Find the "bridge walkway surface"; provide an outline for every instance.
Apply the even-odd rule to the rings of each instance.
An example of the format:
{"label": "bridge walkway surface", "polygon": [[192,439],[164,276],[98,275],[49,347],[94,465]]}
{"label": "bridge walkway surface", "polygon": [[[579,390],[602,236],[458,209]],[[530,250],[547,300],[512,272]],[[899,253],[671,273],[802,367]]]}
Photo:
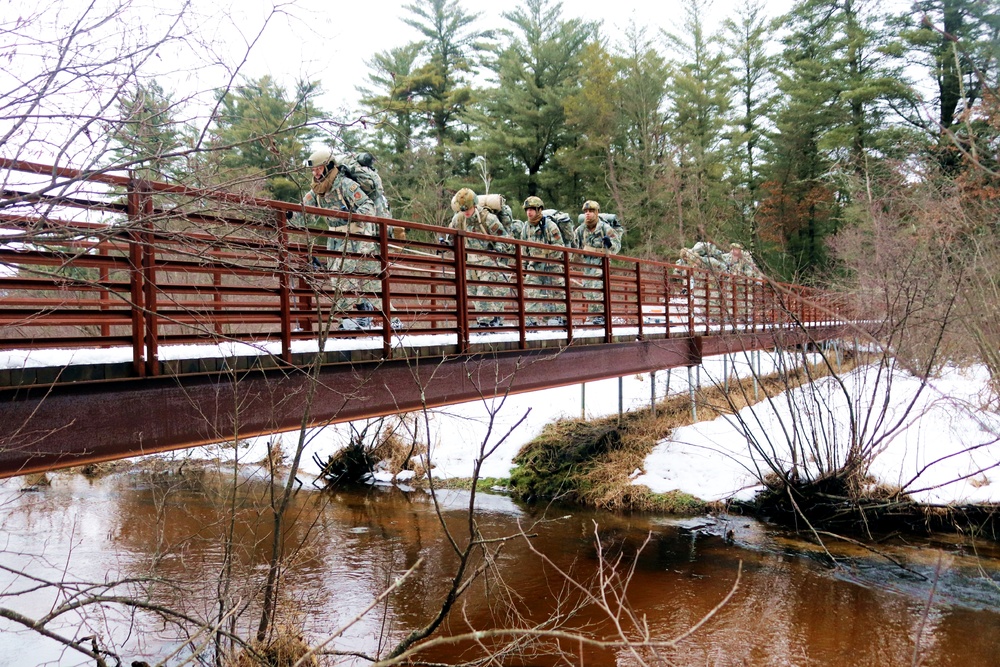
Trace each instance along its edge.
{"label": "bridge walkway surface", "polygon": [[362,216],[231,194],[21,162],[0,161],[7,174],[0,212],[0,477],[424,408],[698,363],[706,355],[798,345],[838,336],[861,315],[841,294],[674,264],[497,238],[429,225]]}

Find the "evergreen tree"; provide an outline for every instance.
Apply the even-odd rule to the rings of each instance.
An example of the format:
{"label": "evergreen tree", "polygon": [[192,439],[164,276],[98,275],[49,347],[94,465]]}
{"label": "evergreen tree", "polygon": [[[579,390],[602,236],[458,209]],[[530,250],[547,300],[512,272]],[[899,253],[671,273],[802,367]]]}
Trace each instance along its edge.
{"label": "evergreen tree", "polygon": [[409,86],[410,79],[414,73],[423,45],[417,41],[404,46],[377,53],[367,64],[371,71],[368,76],[369,86],[359,88],[361,105],[377,120],[373,133],[373,140],[384,157],[404,155],[414,147],[415,134],[420,123],[420,113],[414,104]]}
{"label": "evergreen tree", "polygon": [[766,17],[761,0],[746,0],[735,18],[724,21],[725,38],[724,45],[732,67],[734,86],[730,133],[728,140],[727,172],[732,200],[737,210],[739,229],[734,240],[747,244],[752,253],[760,255],[761,243],[757,220],[757,210],[763,178],[761,161],[771,148],[771,119],[778,101],[774,72],[775,60],[769,53],[772,22]]}
{"label": "evergreen tree", "polygon": [[[1000,79],[1000,4],[983,0],[916,0],[906,16],[902,17],[903,28],[901,35],[909,50],[904,53],[908,61],[922,64],[933,81],[935,96],[912,106],[909,120],[924,129],[932,140],[938,142],[937,160],[946,173],[952,173],[960,166],[962,150],[967,150],[970,139],[968,128],[956,127],[969,118],[975,106],[991,89],[996,92]],[[937,111],[933,116],[925,114],[926,105]]]}
{"label": "evergreen tree", "polygon": [[669,159],[667,137],[667,120],[663,112],[670,69],[644,28],[631,24],[625,31],[623,44],[614,54],[616,77],[606,96],[615,103],[607,178],[617,211],[628,230],[624,241],[633,252],[643,252],[674,258],[680,243],[677,226],[673,222],[676,218],[676,189],[670,186],[677,171]]}
{"label": "evergreen tree", "polygon": [[169,181],[178,180],[185,164],[181,156],[184,144],[182,131],[175,118],[174,102],[156,81],[146,85],[140,85],[122,95],[118,101],[119,117],[110,129],[114,145],[112,152],[114,164],[128,167],[137,177],[150,180]]}
{"label": "evergreen tree", "polygon": [[492,65],[498,85],[485,93],[482,112],[476,116],[483,139],[479,147],[481,153],[492,157],[492,162],[497,168],[497,184],[501,191],[515,195],[518,199],[531,195],[542,196],[547,205],[559,207],[569,203],[564,192],[575,190],[558,170],[548,168],[553,157],[561,148],[572,146],[576,138],[566,125],[565,100],[579,91],[584,47],[598,35],[596,24],[575,19],[563,20],[561,3],[544,0],[525,0],[524,4],[502,15],[515,27],[506,33],[510,42]]}
{"label": "evergreen tree", "polygon": [[309,144],[317,135],[314,124],[322,115],[312,101],[319,91],[319,84],[301,81],[297,84],[294,96],[289,99],[286,90],[267,76],[220,93],[219,109],[209,147],[219,154],[215,161],[216,179],[229,188],[240,182],[240,188],[262,196],[288,201],[299,201],[304,185],[295,181],[296,174],[302,174],[301,160]]}
{"label": "evergreen tree", "polygon": [[477,55],[485,48],[484,40],[490,33],[471,28],[479,15],[466,13],[456,0],[419,0],[404,7],[413,15],[402,20],[422,33],[424,39],[420,44],[425,61],[404,80],[400,93],[410,99],[415,108],[426,119],[422,132],[431,139],[441,155],[452,146],[463,142],[466,138],[460,122],[462,115],[473,99],[473,89],[468,80],[476,64]]}
{"label": "evergreen tree", "polygon": [[733,81],[724,54],[717,44],[718,38],[705,34],[704,14],[708,4],[702,0],[694,0],[685,6],[684,35],[666,34],[667,39],[682,56],[675,64],[667,90],[672,107],[669,119],[669,129],[674,149],[679,181],[678,231],[682,245],[694,240],[730,236],[725,221],[724,153],[726,120],[730,105],[729,94]]}
{"label": "evergreen tree", "polygon": [[558,148],[551,158],[551,168],[561,174],[561,200],[565,209],[575,216],[585,200],[596,200],[602,203],[605,211],[609,210],[608,175],[617,120],[618,80],[617,63],[602,45],[596,41],[585,45],[581,58],[582,71],[580,87],[565,98],[564,104],[568,143]]}
{"label": "evergreen tree", "polygon": [[784,40],[780,84],[785,99],[777,118],[778,135],[769,175],[766,204],[773,240],[784,245],[785,274],[789,276],[826,267],[826,237],[838,231],[843,208],[851,204],[853,192],[878,181],[870,177],[881,172],[884,159],[897,150],[890,138],[889,112],[910,94],[898,65],[888,58],[890,35],[876,3],[865,3],[860,0],[805,0],[796,5],[786,18],[790,33]]}

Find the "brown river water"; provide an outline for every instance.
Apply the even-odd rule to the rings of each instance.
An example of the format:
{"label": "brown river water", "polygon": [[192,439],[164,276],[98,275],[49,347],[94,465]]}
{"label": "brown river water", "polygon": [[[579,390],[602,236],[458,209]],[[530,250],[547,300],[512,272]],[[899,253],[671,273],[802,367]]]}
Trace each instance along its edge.
{"label": "brown river water", "polygon": [[[613,638],[613,623],[595,604],[580,604],[580,590],[559,573],[594,591],[598,572],[628,574],[627,607],[658,640],[679,637],[725,599],[740,578],[733,596],[704,625],[649,663],[697,666],[820,666],[903,665],[983,667],[1000,665],[1000,552],[994,544],[941,535],[937,540],[888,538],[879,542],[877,553],[845,543],[827,545],[843,564],[830,569],[816,547],[778,528],[740,516],[685,519],[639,514],[625,516],[563,507],[525,506],[498,495],[480,495],[475,521],[486,539],[508,538],[488,575],[471,587],[441,631],[443,635],[536,622],[571,632],[586,627],[592,636]],[[258,592],[269,554],[271,527],[264,484],[241,478],[224,483],[213,475],[119,475],[92,481],[66,472],[52,476],[53,485],[25,493],[16,478],[0,484],[2,507],[0,607],[37,619],[74,595],[96,592],[143,597],[136,583],[105,592],[100,585],[120,580],[157,582],[148,600],[199,618],[213,618],[221,595],[235,610],[226,625],[246,635],[256,625]],[[457,560],[428,493],[384,487],[325,493],[305,485],[296,496],[285,544],[291,556],[281,594],[283,619],[300,626],[311,641],[331,638],[326,649],[384,655],[400,638],[433,617],[452,578]],[[105,606],[60,617],[50,629],[78,638],[96,635],[112,646],[125,666],[140,658],[154,664],[210,664],[210,649],[197,634],[182,642],[175,627],[144,612],[130,614]],[[93,665],[93,661],[0,617],[0,665]],[[636,665],[626,651],[563,641],[561,658],[551,647],[496,661],[497,665]],[[464,545],[468,535],[468,491],[440,493],[441,516],[457,542]],[[467,644],[443,646],[420,656],[433,664],[458,664],[478,651]],[[417,568],[386,600],[363,613],[390,584],[419,562]],[[363,665],[362,659],[325,655],[322,665]],[[39,585],[39,580],[62,583],[60,589]]]}

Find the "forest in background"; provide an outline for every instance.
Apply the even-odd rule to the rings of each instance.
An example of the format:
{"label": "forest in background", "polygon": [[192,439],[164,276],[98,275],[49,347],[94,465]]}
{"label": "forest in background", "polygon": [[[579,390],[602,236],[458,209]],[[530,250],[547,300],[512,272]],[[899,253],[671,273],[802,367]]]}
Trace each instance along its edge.
{"label": "forest in background", "polygon": [[460,186],[504,194],[516,208],[527,195],[540,195],[548,206],[576,213],[585,199],[596,199],[627,222],[626,252],[669,259],[696,240],[742,241],[772,274],[789,280],[826,280],[846,267],[828,243],[843,231],[867,224],[872,201],[932,196],[961,211],[963,234],[997,224],[997,156],[1000,130],[997,95],[1000,13],[995,3],[978,0],[921,0],[895,16],[868,0],[803,0],[784,16],[768,17],[764,2],[749,0],[715,32],[706,31],[706,1],[686,2],[678,30],[634,25],[613,39],[597,24],[571,17],[566,6],[550,0],[527,0],[503,15],[507,25],[491,32],[457,0],[417,0],[405,7],[405,19],[424,39],[377,51],[368,62],[367,84],[358,91],[359,112],[351,116],[320,109],[315,98],[334,81],[299,81],[292,90],[267,76],[217,91],[217,107],[208,128],[185,127],[182,106],[154,81],[141,82],[119,98],[112,156],[151,177],[226,188],[296,202],[309,184],[301,163],[311,144],[330,143],[335,151],[367,150],[375,154],[396,217],[438,225],[451,218],[448,199]]}

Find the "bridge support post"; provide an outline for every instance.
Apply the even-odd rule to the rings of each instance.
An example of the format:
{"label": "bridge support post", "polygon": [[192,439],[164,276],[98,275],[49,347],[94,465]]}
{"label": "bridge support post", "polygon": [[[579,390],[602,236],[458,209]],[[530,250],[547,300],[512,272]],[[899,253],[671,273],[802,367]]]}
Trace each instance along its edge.
{"label": "bridge support post", "polygon": [[622,419],[623,415],[623,377],[619,375],[618,380],[618,425],[621,426]]}
{"label": "bridge support post", "polygon": [[651,389],[650,396],[650,408],[652,416],[655,418],[656,414],[656,371],[650,371],[650,378],[651,382],[650,385]]}
{"label": "bridge support post", "polygon": [[687,366],[688,377],[689,395],[690,399],[692,418],[696,423],[697,420],[697,411],[695,394],[696,394],[695,386],[693,378],[694,373],[691,366]]}

